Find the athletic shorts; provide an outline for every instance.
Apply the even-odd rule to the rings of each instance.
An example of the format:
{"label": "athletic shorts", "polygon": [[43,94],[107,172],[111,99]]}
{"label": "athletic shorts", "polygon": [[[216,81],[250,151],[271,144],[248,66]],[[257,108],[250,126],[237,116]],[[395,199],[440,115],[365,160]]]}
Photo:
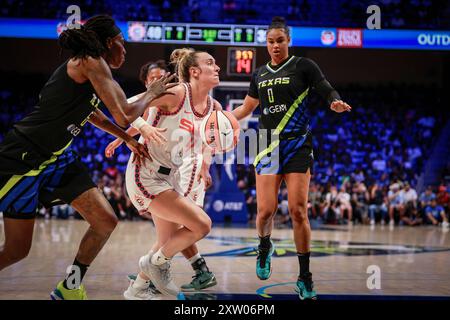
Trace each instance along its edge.
{"label": "athletic shorts", "polygon": [[14,132],[10,132],[0,146],[0,210],[6,218],[29,219],[35,218],[39,202],[47,207],[65,203],[69,204],[82,193],[96,186],[90,177],[87,169],[81,162],[77,154],[69,148],[47,158],[17,138]]}
{"label": "athletic shorts", "polygon": [[180,181],[179,183],[184,196],[189,198],[196,204],[202,208],[204,204],[205,192],[205,185],[203,180],[198,181],[198,175],[200,171],[202,163],[202,157],[190,158],[191,157],[183,159],[183,164],[179,167],[180,177]]}
{"label": "athletic shorts", "polygon": [[125,177],[126,187],[128,195],[135,208],[140,212],[145,212],[148,208],[154,198],[161,193],[168,190],[174,190],[183,196],[183,192],[179,184],[180,178],[178,170],[161,166],[154,161],[151,161],[145,158],[144,163],[138,164],[132,162],[133,157],[131,156],[128,162]]}
{"label": "athletic shorts", "polygon": [[283,139],[273,141],[267,148],[262,148],[260,146],[259,152],[254,162],[255,170],[258,175],[278,174],[299,173],[306,173],[309,169],[311,174],[313,174],[314,157],[312,145],[312,137],[310,133],[305,134],[307,135]]}

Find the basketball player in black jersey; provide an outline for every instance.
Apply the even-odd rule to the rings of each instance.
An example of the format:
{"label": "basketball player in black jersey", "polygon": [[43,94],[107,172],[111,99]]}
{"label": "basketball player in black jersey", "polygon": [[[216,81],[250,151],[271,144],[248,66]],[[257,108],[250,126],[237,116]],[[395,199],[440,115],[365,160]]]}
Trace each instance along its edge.
{"label": "basketball player in black jersey", "polygon": [[277,199],[280,185],[283,179],[287,185],[289,211],[293,224],[294,240],[298,254],[300,269],[297,286],[300,299],[316,299],[316,294],[313,288],[312,275],[309,270],[310,243],[311,231],[307,213],[307,205],[309,184],[313,168],[313,155],[310,122],[311,114],[307,100],[310,91],[315,90],[326,100],[331,109],[336,112],[350,111],[351,107],[340,99],[339,95],[325,78],[317,64],[308,58],[292,56],[288,54],[288,46],[290,41],[289,30],[283,18],[275,17],[267,32],[267,47],[271,61],[257,70],[253,75],[248,93],[242,105],[232,112],[239,120],[249,115],[260,105],[261,115],[259,122],[260,138],[264,129],[268,131],[269,142],[262,148],[260,139],[259,150],[254,162],[256,172],[257,210],[257,229],[260,241],[256,266],[257,276],[263,281],[271,276],[271,256],[275,250],[270,237],[273,226],[273,219],[278,206]]}
{"label": "basketball player in black jersey", "polygon": [[123,127],[127,126],[143,113],[148,104],[155,98],[165,94],[166,90],[177,84],[167,84],[172,78],[167,76],[150,84],[147,91],[141,99],[132,104],[128,104],[124,93],[118,84],[113,80],[110,69],[120,68],[125,59],[124,40],[120,30],[110,16],[97,16],[90,19],[79,29],[66,30],[60,35],[59,42],[62,47],[71,51],[71,58],[62,64],[52,75],[40,93],[38,104],[31,113],[15,124],[0,145],[0,209],[4,217],[5,242],[0,251],[0,270],[26,257],[31,247],[35,216],[39,202],[48,207],[63,202],[70,204],[81,214],[90,225],[80,244],[75,260],[65,280],[60,282],[51,294],[53,299],[86,299],[87,295],[81,282],[89,266],[102,248],[117,224],[117,219],[111,206],[92,181],[86,169],[70,146],[74,137],[78,135],[86,122],[90,122],[101,129],[125,140],[130,148],[139,156],[149,156],[144,146],[138,143],[110,121],[98,108],[101,101],[105,104],[116,122]]}

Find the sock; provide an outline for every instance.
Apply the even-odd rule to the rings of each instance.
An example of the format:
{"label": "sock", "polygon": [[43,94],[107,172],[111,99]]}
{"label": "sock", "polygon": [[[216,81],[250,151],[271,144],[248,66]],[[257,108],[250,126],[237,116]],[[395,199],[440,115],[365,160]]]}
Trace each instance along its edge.
{"label": "sock", "polygon": [[[74,289],[78,289],[81,284],[89,266],[81,263],[76,259],[75,259],[71,267],[70,266],[70,271],[67,275],[63,283],[63,287],[66,289],[70,290]],[[77,270],[79,270],[79,279],[77,279],[77,274],[78,274]]]}
{"label": "sock", "polygon": [[297,252],[300,268],[299,279],[303,277],[302,276],[306,275],[307,277],[310,272],[309,269],[310,259],[309,261],[310,256],[310,252],[303,253]]}
{"label": "sock", "polygon": [[209,272],[209,268],[207,267],[205,259],[202,257],[200,257],[200,258],[194,261],[191,265],[195,272],[197,273],[201,271],[204,272]]}
{"label": "sock", "polygon": [[263,237],[259,237],[260,241],[259,247],[262,248],[268,249],[271,248],[270,235],[271,237],[270,233],[269,235]]}
{"label": "sock", "polygon": [[188,260],[191,265],[196,261],[201,258],[201,257],[200,253],[198,253],[196,254],[188,259]]}
{"label": "sock", "polygon": [[160,248],[151,258],[151,263],[158,266],[163,264],[169,261],[170,261],[171,258],[166,257],[162,252],[162,248]]}
{"label": "sock", "polygon": [[140,274],[138,274],[135,281],[133,283],[132,287],[137,289],[146,288],[150,285],[149,284],[150,280],[146,280],[141,277]]}

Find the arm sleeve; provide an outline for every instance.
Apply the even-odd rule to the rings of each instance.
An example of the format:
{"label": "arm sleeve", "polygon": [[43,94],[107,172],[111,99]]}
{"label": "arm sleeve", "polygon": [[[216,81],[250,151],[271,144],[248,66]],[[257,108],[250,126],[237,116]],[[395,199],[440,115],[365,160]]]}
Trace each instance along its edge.
{"label": "arm sleeve", "polygon": [[256,99],[259,99],[259,97],[257,85],[256,80],[258,71],[255,71],[253,74],[251,79],[249,88],[248,93],[249,96]]}
{"label": "arm sleeve", "polygon": [[307,84],[314,90],[316,90],[321,97],[326,100],[329,105],[335,100],[341,100],[340,96],[337,92],[326,79],[324,75],[317,64],[312,60],[307,58],[303,58],[301,62],[297,64],[297,70],[301,66],[304,70]]}

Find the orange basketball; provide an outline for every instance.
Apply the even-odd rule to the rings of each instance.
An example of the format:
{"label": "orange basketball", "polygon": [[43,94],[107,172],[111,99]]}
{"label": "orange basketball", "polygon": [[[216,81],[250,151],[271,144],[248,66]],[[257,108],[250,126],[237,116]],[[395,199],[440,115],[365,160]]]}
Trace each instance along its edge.
{"label": "orange basketball", "polygon": [[203,142],[215,151],[220,153],[230,151],[237,145],[239,138],[240,126],[238,121],[231,112],[220,110],[218,111],[214,111],[208,116],[203,119],[200,128],[200,134]]}

